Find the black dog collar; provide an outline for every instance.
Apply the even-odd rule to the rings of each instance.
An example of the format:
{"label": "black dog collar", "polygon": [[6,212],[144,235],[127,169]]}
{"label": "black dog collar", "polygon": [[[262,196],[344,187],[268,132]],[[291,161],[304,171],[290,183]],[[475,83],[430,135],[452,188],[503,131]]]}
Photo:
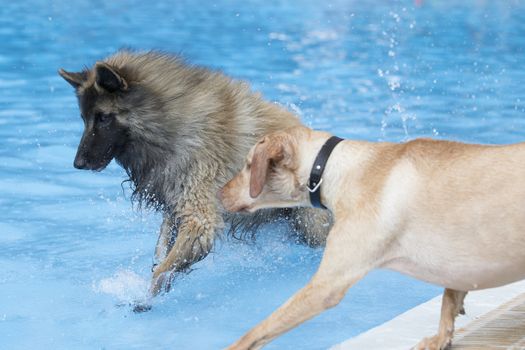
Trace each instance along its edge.
{"label": "black dog collar", "polygon": [[310,175],[309,181],[307,187],[310,193],[310,200],[312,205],[317,208],[327,209],[321,202],[320,191],[320,186],[322,182],[322,176],[327,162],[333,150],[339,142],[344,140],[336,136],[331,136],[325,143],[322,147],[317,156],[314,162]]}

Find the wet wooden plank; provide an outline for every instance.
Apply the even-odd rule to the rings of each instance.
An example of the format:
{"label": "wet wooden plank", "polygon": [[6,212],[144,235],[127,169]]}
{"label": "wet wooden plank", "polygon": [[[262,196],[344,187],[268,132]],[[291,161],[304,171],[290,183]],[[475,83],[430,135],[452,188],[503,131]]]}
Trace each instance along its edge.
{"label": "wet wooden plank", "polygon": [[525,350],[525,293],[522,293],[506,303],[475,320],[462,329],[458,329],[455,336],[451,350],[499,350],[503,349],[520,350]]}

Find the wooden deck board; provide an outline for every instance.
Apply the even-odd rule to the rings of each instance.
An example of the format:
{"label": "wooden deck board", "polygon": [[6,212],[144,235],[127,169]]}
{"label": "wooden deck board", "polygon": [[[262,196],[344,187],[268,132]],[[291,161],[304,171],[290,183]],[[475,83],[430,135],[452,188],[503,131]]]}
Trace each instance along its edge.
{"label": "wooden deck board", "polygon": [[454,338],[451,350],[499,350],[503,349],[520,350],[525,349],[525,293],[522,293],[506,303],[475,320],[462,329],[458,329]]}
{"label": "wooden deck board", "polygon": [[[469,292],[465,300],[466,315],[460,315],[456,320],[457,333],[453,341],[453,346],[450,350],[487,350],[496,349],[525,350],[525,331],[522,323],[520,328],[519,322],[525,319],[525,280],[500,287]],[[331,350],[409,350],[422,339],[435,334],[439,324],[442,296],[438,296],[409,310],[389,321],[332,347]],[[488,330],[484,332],[484,339],[482,343],[473,343],[482,338],[469,335],[473,331],[480,328],[487,323]],[[508,328],[514,342],[514,345],[506,345],[500,341],[500,336],[508,337],[505,333]],[[489,321],[500,317],[501,323],[488,324]],[[504,328],[501,333],[494,330]]]}

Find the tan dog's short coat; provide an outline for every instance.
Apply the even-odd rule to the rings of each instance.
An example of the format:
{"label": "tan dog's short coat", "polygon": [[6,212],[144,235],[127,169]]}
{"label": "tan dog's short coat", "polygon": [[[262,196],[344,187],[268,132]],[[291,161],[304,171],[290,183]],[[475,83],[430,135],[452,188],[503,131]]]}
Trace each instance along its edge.
{"label": "tan dog's short coat", "polygon": [[[321,201],[335,215],[335,223],[328,237],[323,258],[318,270],[309,283],[269,317],[227,349],[258,349],[276,337],[328,308],[336,306],[351,286],[373,268],[388,268],[445,287],[438,335],[419,342],[417,349],[443,349],[450,344],[454,329],[454,319],[463,309],[463,300],[467,291],[495,287],[525,278],[525,143],[502,146],[491,146],[422,139],[400,144],[344,141],[335,148],[326,166],[321,187]],[[309,206],[309,194],[306,186],[315,157],[330,135],[303,127],[297,127],[266,136],[250,151],[244,169],[224,187],[219,195],[226,209],[233,211],[252,211],[268,207]]]}

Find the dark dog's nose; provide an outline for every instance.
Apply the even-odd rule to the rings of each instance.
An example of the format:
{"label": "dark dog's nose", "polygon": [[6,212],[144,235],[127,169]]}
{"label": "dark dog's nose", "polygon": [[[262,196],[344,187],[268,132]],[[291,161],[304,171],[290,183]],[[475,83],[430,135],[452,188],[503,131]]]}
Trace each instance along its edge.
{"label": "dark dog's nose", "polygon": [[85,158],[81,157],[76,157],[74,161],[74,167],[78,169],[85,169],[87,164]]}

